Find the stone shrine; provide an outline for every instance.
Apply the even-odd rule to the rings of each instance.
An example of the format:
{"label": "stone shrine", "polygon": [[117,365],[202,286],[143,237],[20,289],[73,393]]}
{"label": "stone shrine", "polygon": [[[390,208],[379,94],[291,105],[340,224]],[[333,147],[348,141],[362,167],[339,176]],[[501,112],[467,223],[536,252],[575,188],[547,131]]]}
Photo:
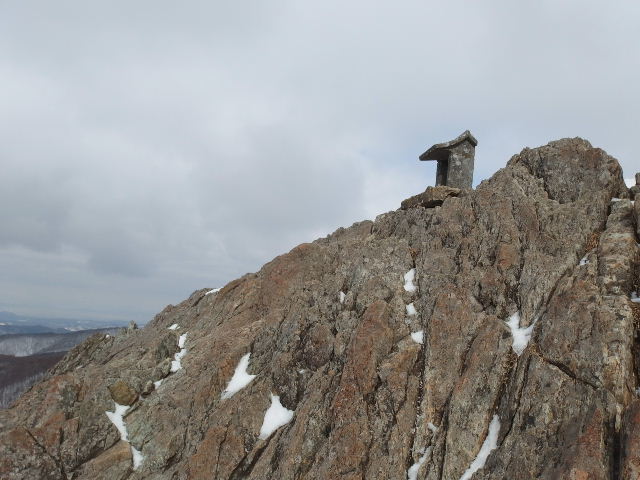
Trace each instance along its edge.
{"label": "stone shrine", "polygon": [[437,160],[436,186],[446,186],[464,189],[468,189],[472,188],[474,165],[474,157],[477,141],[473,135],[467,130],[456,138],[448,142],[437,144],[431,147],[418,158],[422,161]]}

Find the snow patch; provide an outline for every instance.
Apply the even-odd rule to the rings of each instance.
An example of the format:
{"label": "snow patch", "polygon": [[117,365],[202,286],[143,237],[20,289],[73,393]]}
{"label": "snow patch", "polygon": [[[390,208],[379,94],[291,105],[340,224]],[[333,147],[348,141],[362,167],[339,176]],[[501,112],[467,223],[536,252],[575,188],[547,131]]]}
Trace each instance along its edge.
{"label": "snow patch", "polygon": [[579,265],[579,266],[583,266],[589,263],[588,259],[588,254],[587,254],[580,260]]}
{"label": "snow patch", "polygon": [[205,296],[211,294],[219,292],[222,289],[220,288],[215,288],[211,290],[210,290],[205,293]]}
{"label": "snow patch", "polygon": [[294,412],[283,407],[279,400],[279,396],[271,394],[271,405],[265,414],[262,426],[260,430],[259,439],[266,439],[280,427],[290,422],[293,417]]}
{"label": "snow patch", "polygon": [[495,414],[489,426],[489,430],[486,438],[485,439],[477,456],[469,467],[460,478],[460,480],[467,480],[471,479],[472,475],[484,466],[489,455],[497,446],[498,435],[500,428],[500,424],[498,416]]}
{"label": "snow patch", "polygon": [[154,385],[155,389],[159,388],[162,383],[163,383],[164,379],[159,379],[161,380],[154,381]]}
{"label": "snow patch", "polygon": [[222,399],[226,399],[231,397],[240,390],[249,384],[256,376],[248,373],[247,370],[251,353],[246,353],[240,360],[231,379],[222,394]]}
{"label": "snow patch", "polygon": [[175,330],[179,328],[179,325],[175,323],[173,324],[167,328],[170,330]]}
{"label": "snow patch", "polygon": [[410,292],[414,292],[417,290],[417,286],[414,284],[415,276],[416,271],[415,268],[411,268],[404,276],[404,280],[405,282],[404,287],[405,291]]}
{"label": "snow patch", "polygon": [[438,427],[436,427],[433,423],[429,422],[427,424],[428,429],[434,434],[438,431]]}
{"label": "snow patch", "polygon": [[422,454],[418,461],[411,466],[407,472],[407,480],[417,480],[418,472],[420,468],[424,463],[428,457],[431,452],[431,447],[425,448],[427,449],[423,449],[418,453]]}
{"label": "snow patch", "polygon": [[515,353],[520,356],[529,343],[535,323],[535,321],[528,327],[519,327],[520,320],[520,316],[519,312],[515,312],[506,323],[510,329],[513,339],[512,347]]}
{"label": "snow patch", "polygon": [[122,405],[114,402],[115,405],[114,412],[105,411],[105,412],[110,421],[115,425],[120,434],[121,439],[126,442],[129,443],[133,459],[133,469],[136,470],[142,465],[144,458],[141,452],[134,447],[129,442],[126,425],[124,421],[124,414],[129,410],[130,406]]}
{"label": "snow patch", "polygon": [[421,331],[413,332],[412,331],[411,336],[412,340],[419,344],[423,344],[424,338],[424,334],[423,330],[419,330]]}
{"label": "snow patch", "polygon": [[133,470],[137,470],[142,464],[144,459],[144,457],[141,452],[131,445],[131,449],[133,460]]}
{"label": "snow patch", "polygon": [[125,405],[121,405],[115,402],[114,403],[115,405],[114,412],[105,411],[105,412],[110,421],[115,425],[118,430],[120,434],[121,439],[128,442],[128,437],[127,433],[126,426],[123,419],[124,415],[130,407]]}
{"label": "snow patch", "polygon": [[406,311],[407,315],[412,316],[418,315],[417,314],[417,312],[413,303],[409,303],[411,304],[406,305]]}
{"label": "snow patch", "polygon": [[174,359],[171,364],[171,368],[170,371],[174,373],[182,368],[181,363],[181,359],[186,355],[187,351],[184,347],[186,341],[187,333],[180,335],[178,342],[178,346],[181,350],[175,354]]}
{"label": "snow patch", "polygon": [[171,363],[171,366],[170,371],[173,373],[177,372],[178,370],[182,369],[181,360],[185,355],[186,353],[186,349],[182,349],[177,353],[175,354],[174,359]]}
{"label": "snow patch", "polygon": [[614,202],[622,201],[621,200],[621,198],[614,197],[609,201]]}
{"label": "snow patch", "polygon": [[346,294],[342,291],[340,291],[339,294],[339,301],[342,305],[344,303],[346,296]]}
{"label": "snow patch", "polygon": [[630,296],[630,300],[635,303],[640,303],[640,296],[639,298],[636,291],[632,291]]}

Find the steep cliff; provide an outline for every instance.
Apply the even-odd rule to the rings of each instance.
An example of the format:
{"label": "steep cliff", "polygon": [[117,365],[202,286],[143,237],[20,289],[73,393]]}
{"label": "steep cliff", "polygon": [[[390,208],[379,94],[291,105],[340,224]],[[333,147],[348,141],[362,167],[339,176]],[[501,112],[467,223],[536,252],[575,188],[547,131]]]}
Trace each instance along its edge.
{"label": "steep cliff", "polygon": [[582,139],[565,139],[515,155],[506,167],[472,191],[464,191],[435,208],[416,207],[391,212],[299,247],[217,291],[200,290],[178,306],[169,306],[144,328],[109,337],[95,336],[71,351],[46,380],[35,386],[9,410],[1,412],[0,477],[10,479],[42,478],[61,479],[426,479],[637,478],[640,473],[640,401],[637,397],[640,345],[638,338],[639,304],[630,300],[638,287],[640,251],[637,234],[640,204],[631,202],[617,161]]}

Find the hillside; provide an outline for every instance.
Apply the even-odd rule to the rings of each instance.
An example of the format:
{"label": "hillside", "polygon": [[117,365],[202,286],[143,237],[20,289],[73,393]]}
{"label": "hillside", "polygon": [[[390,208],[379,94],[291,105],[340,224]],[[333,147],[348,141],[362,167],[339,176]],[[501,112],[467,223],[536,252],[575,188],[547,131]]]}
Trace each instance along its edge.
{"label": "hillside", "polygon": [[71,350],[47,378],[33,387],[11,409],[0,412],[0,477],[10,479],[345,479],[599,479],[638,478],[640,471],[640,430],[638,306],[630,297],[638,288],[640,203],[631,203],[618,161],[581,139],[563,139],[535,149],[525,149],[489,180],[434,208],[414,207],[391,212],[296,248],[217,291],[198,290],[178,306],[168,306],[142,329],[126,331],[114,337],[94,336]]}

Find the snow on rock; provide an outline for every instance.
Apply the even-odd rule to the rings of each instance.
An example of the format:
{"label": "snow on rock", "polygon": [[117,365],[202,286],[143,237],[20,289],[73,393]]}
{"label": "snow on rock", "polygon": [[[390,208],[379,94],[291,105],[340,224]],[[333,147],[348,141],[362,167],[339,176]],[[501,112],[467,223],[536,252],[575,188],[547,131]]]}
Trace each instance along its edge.
{"label": "snow on rock", "polygon": [[635,303],[640,303],[640,296],[639,298],[636,291],[632,291],[630,296],[630,300]]}
{"label": "snow on rock", "polygon": [[423,344],[424,338],[424,334],[423,330],[422,330],[415,332],[411,333],[411,337],[413,340],[414,341],[419,344]]}
{"label": "snow on rock", "polygon": [[271,405],[265,414],[262,426],[260,430],[259,439],[266,439],[279,428],[292,420],[294,412],[283,407],[279,400],[279,396],[271,394]]}
{"label": "snow on rock", "polygon": [[181,359],[186,355],[187,351],[184,347],[186,341],[187,333],[180,335],[178,342],[178,346],[181,350],[175,354],[174,359],[171,364],[170,372],[176,372],[182,368],[181,363]]}
{"label": "snow on rock", "polygon": [[210,290],[205,293],[205,296],[211,294],[219,292],[222,289],[220,288],[215,288],[211,290]]}
{"label": "snow on rock", "polygon": [[171,363],[171,367],[170,371],[173,373],[177,372],[178,370],[182,369],[181,360],[185,355],[186,353],[186,349],[182,349],[177,353],[175,354],[174,359]]}
{"label": "snow on rock", "polygon": [[587,254],[580,260],[579,265],[579,266],[583,266],[589,263],[588,259],[588,254]]}
{"label": "snow on rock", "polygon": [[157,389],[162,384],[164,379],[159,379],[161,380],[154,381],[154,387]]}
{"label": "snow on rock", "polygon": [[417,480],[418,472],[420,468],[424,463],[428,457],[431,451],[431,447],[421,450],[420,453],[422,454],[418,461],[411,466],[407,472],[407,480]]}
{"label": "snow on rock", "polygon": [[130,407],[125,405],[121,405],[115,402],[114,403],[115,405],[114,412],[105,411],[105,412],[110,421],[115,425],[118,430],[120,434],[121,439],[128,442],[128,437],[127,433],[126,426],[123,419],[124,415]]}
{"label": "snow on rock", "polygon": [[489,430],[486,438],[485,439],[477,456],[469,467],[460,478],[460,480],[470,480],[474,473],[483,467],[489,455],[497,446],[498,435],[500,428],[500,424],[498,416],[495,414],[489,426]]}
{"label": "snow on rock", "polygon": [[621,201],[621,198],[613,197],[612,199],[611,197],[611,202],[616,202]]}
{"label": "snow on rock", "polygon": [[141,452],[134,447],[129,442],[126,425],[124,421],[124,415],[130,407],[125,405],[121,405],[115,402],[114,412],[105,411],[105,412],[110,421],[115,425],[119,432],[122,440],[129,443],[132,454],[133,462],[133,469],[136,470],[142,465],[144,458]]}
{"label": "snow on rock", "polygon": [[344,303],[346,296],[346,294],[342,291],[340,291],[339,294],[339,301],[342,305]]}
{"label": "snow on rock", "polygon": [[144,457],[140,451],[135,448],[135,447],[131,446],[131,450],[133,459],[133,470],[137,470],[142,464],[144,459]]}
{"label": "snow on rock", "polygon": [[515,353],[520,356],[529,343],[535,323],[535,321],[528,327],[519,327],[520,320],[520,316],[519,312],[515,312],[506,323],[510,329],[513,339],[512,347]]}
{"label": "snow on rock", "polygon": [[167,328],[170,330],[175,330],[179,328],[179,325],[175,323],[173,324]]}
{"label": "snow on rock", "polygon": [[406,305],[406,311],[407,315],[412,316],[418,315],[417,314],[417,312],[413,303],[409,303],[411,304]]}
{"label": "snow on rock", "polygon": [[427,424],[428,429],[434,434],[438,431],[438,427],[436,427],[433,423],[429,422]]}
{"label": "snow on rock", "polygon": [[405,282],[404,287],[405,291],[410,292],[414,292],[417,290],[417,286],[414,283],[416,270],[413,268],[407,272],[404,276],[404,280]]}
{"label": "snow on rock", "polygon": [[249,384],[256,376],[248,373],[247,370],[251,353],[246,353],[240,360],[231,379],[222,394],[222,399],[226,399],[231,397],[240,390]]}

